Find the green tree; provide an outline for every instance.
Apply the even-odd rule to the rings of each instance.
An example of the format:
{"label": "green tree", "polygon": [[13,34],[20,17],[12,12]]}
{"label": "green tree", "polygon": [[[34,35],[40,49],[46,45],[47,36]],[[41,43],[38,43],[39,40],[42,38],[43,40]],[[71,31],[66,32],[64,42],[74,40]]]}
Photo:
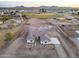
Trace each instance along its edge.
{"label": "green tree", "polygon": [[12,40],[13,36],[14,35],[10,32],[9,32],[5,34],[5,40],[6,42],[10,42]]}
{"label": "green tree", "polygon": [[12,18],[9,16],[3,16],[2,20],[4,24],[7,20],[9,20]]}
{"label": "green tree", "polygon": [[79,11],[78,14],[79,16]]}
{"label": "green tree", "polygon": [[46,13],[47,12],[46,9],[43,8],[39,10],[39,13]]}
{"label": "green tree", "polygon": [[22,14],[22,17],[26,19],[28,19],[26,15],[24,14]]}
{"label": "green tree", "polygon": [[22,14],[22,17],[26,17],[26,15],[24,14]]}

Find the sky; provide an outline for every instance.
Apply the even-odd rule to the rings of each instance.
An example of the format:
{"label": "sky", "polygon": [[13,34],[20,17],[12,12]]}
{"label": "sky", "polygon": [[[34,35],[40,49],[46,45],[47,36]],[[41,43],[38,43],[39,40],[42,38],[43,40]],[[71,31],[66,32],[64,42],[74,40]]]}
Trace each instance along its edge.
{"label": "sky", "polygon": [[56,6],[69,7],[79,7],[79,0],[0,0],[0,7],[9,7],[22,6],[32,7],[45,6]]}

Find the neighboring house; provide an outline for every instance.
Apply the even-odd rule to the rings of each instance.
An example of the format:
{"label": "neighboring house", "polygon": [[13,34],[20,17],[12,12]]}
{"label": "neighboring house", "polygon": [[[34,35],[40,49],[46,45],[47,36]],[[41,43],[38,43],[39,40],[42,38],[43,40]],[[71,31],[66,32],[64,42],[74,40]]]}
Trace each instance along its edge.
{"label": "neighboring house", "polygon": [[16,21],[17,24],[22,24],[20,23],[24,20],[20,17],[13,17],[14,21]]}
{"label": "neighboring house", "polygon": [[3,29],[7,29],[8,28],[7,24],[2,24],[1,26],[0,24],[0,28]]}
{"label": "neighboring house", "polygon": [[8,28],[14,26],[12,25],[17,26],[21,24],[21,20],[9,19],[11,20],[8,20],[3,24],[0,25],[0,28],[4,29],[2,28]]}
{"label": "neighboring house", "polygon": [[20,25],[22,21],[17,19],[12,19],[11,18],[12,22],[13,20],[16,25]]}
{"label": "neighboring house", "polygon": [[24,10],[19,10],[20,13],[26,11]]}
{"label": "neighboring house", "polygon": [[1,24],[4,22],[0,21],[0,25]]}
{"label": "neighboring house", "polygon": [[4,15],[4,12],[0,12],[0,15]]}

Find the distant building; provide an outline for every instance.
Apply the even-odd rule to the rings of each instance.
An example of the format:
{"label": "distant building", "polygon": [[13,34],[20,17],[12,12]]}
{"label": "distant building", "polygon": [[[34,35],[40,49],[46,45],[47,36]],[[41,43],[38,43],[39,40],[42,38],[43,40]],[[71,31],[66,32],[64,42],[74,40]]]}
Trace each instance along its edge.
{"label": "distant building", "polygon": [[39,9],[39,13],[46,13],[48,11],[46,9],[42,8],[43,9]]}

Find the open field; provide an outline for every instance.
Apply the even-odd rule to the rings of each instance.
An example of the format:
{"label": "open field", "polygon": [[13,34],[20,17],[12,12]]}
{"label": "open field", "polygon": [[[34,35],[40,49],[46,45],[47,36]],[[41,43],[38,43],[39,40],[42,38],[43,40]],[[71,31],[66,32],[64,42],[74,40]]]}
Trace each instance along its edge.
{"label": "open field", "polygon": [[24,15],[29,16],[33,18],[45,19],[52,18],[54,14],[52,13],[38,14],[28,13],[21,13]]}
{"label": "open field", "polygon": [[69,22],[69,20],[65,19],[64,16],[57,15],[54,13],[45,13],[37,14],[29,13],[25,12],[27,13],[22,13],[22,15],[24,15],[28,17],[40,19],[40,20],[43,19],[51,19],[52,21],[56,20],[54,21],[61,22]]}

